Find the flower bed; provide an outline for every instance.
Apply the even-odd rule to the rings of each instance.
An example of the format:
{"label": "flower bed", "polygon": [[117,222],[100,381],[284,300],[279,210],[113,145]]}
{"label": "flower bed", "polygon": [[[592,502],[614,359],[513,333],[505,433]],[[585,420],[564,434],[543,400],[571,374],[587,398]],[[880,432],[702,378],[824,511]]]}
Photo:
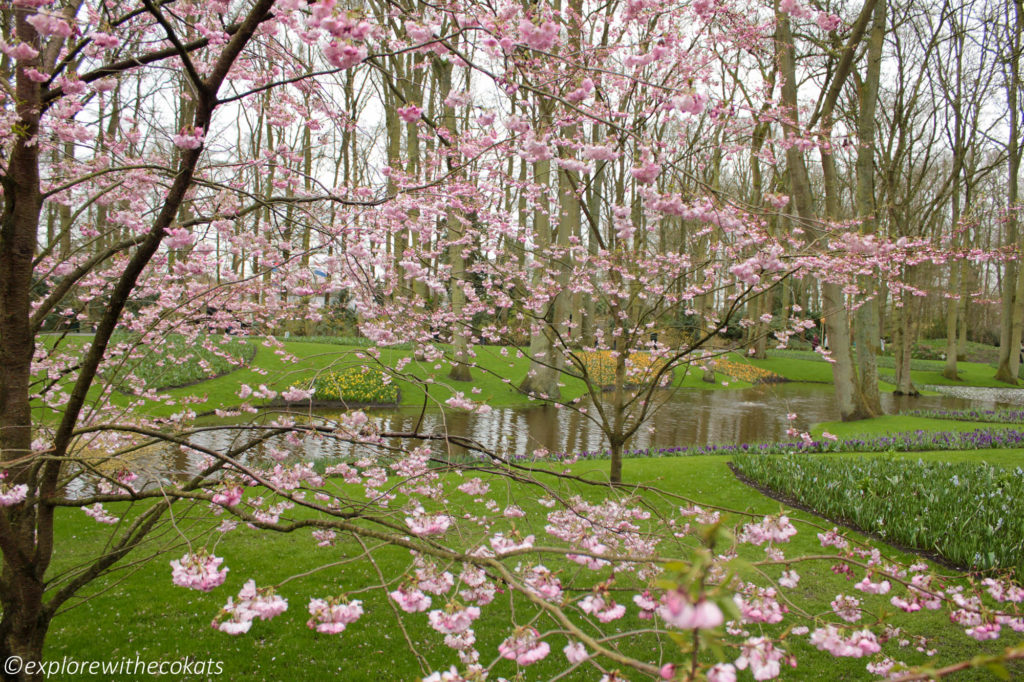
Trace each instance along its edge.
{"label": "flower bed", "polygon": [[326,372],[318,375],[314,382],[314,399],[321,401],[339,401],[347,403],[382,404],[397,404],[399,397],[398,387],[390,381],[390,376],[375,368],[353,367],[335,372]]}
{"label": "flower bed", "polygon": [[180,335],[168,335],[158,349],[148,353],[143,357],[130,359],[122,367],[115,367],[115,376],[120,377],[130,373],[143,382],[146,388],[160,390],[189,386],[225,375],[249,364],[255,355],[256,346],[240,338],[202,337],[190,342]]}
{"label": "flower bed", "polygon": [[[732,456],[748,453],[775,455],[798,452],[807,454],[828,453],[908,452],[1024,448],[1024,431],[1005,428],[986,428],[963,432],[934,432],[930,431],[896,432],[886,435],[831,440],[827,439],[813,439],[809,441],[769,442],[652,448],[630,448],[623,451],[623,457],[668,457],[714,455]],[[561,460],[594,459],[606,459],[611,455],[606,449],[573,453],[551,453],[550,457]]]}
{"label": "flower bed", "polygon": [[768,370],[752,365],[733,361],[726,358],[717,358],[710,363],[716,371],[727,375],[736,380],[748,382],[752,384],[773,383],[780,383],[786,381],[785,378]]}
{"label": "flower bed", "polygon": [[[618,356],[614,351],[585,351],[577,354],[580,358],[592,383],[598,386],[605,387],[613,386],[615,382],[615,373]],[[664,365],[664,359],[653,360],[649,354],[644,352],[631,353],[626,362],[626,385],[633,385],[644,384],[651,380]]]}
{"label": "flower bed", "polygon": [[933,551],[957,565],[975,569],[1016,568],[1024,564],[1024,469],[1009,470],[984,464],[912,461],[907,459],[816,457],[799,452],[776,456],[742,455],[733,458],[734,467],[744,476],[762,486],[792,498],[820,514],[876,534],[888,541],[918,550]]}
{"label": "flower bed", "polygon": [[1024,410],[1001,409],[1003,410],[916,410],[901,412],[902,415],[907,416],[964,421],[1015,424],[1024,424]]}

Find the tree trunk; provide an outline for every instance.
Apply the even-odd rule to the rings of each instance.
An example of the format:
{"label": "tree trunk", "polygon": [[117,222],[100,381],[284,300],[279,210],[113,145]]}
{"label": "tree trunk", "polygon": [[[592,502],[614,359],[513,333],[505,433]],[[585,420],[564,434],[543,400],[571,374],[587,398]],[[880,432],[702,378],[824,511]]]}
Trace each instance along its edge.
{"label": "tree trunk", "polygon": [[[30,322],[33,267],[42,204],[39,170],[39,148],[35,141],[39,133],[40,85],[29,79],[22,68],[18,68],[15,88],[19,133],[6,169],[0,179],[3,185],[3,210],[0,216],[0,384],[0,459],[8,473],[9,482],[29,485],[29,496],[35,496],[37,489],[35,468],[25,463],[31,451],[32,422],[29,398],[34,337]],[[52,553],[52,528],[42,528],[37,547],[35,507],[28,508],[23,504],[0,508],[0,542],[3,552],[3,568],[0,577],[0,604],[4,608],[0,626],[0,659],[18,655],[27,661],[42,661],[43,642],[51,615],[42,607],[43,577]],[[15,11],[17,37],[28,44],[35,39],[35,30],[26,22],[27,12]],[[23,62],[24,66],[38,66],[38,58]]]}
{"label": "tree trunk", "polygon": [[[1015,13],[1007,62],[1007,87],[1008,118],[1010,125],[1007,149],[1008,165],[1006,237],[1008,244],[1015,246],[1018,257],[1024,251],[1017,219],[1019,186],[1018,181],[1021,161],[1020,132],[1020,97],[1021,81],[1019,66],[1024,47],[1024,11],[1019,0],[1014,0]],[[1007,261],[1004,274],[999,363],[995,379],[1016,385],[1021,345],[1022,319],[1021,307],[1024,302],[1024,274],[1016,261]]]}
{"label": "tree trunk", "polygon": [[[875,6],[869,42],[866,73],[859,90],[858,143],[856,164],[857,174],[857,212],[864,233],[873,235],[877,230],[877,213],[875,205],[874,160],[875,121],[887,11],[887,2],[880,0]],[[873,416],[882,414],[878,384],[877,357],[880,339],[878,293],[874,293],[858,310],[855,332],[857,343],[857,359],[860,382],[859,386],[864,409]],[[862,278],[862,288],[869,289],[874,283],[876,278]]]}
{"label": "tree trunk", "polygon": [[[531,360],[530,368],[519,388],[523,393],[556,400],[560,397],[559,382],[562,356],[558,348],[555,334],[560,324],[559,316],[566,306],[559,306],[558,295],[545,306],[540,319],[535,320],[532,325],[529,353]],[[538,205],[534,212],[534,227],[535,253],[542,258],[549,258],[552,235],[549,202],[546,191],[550,187],[551,167],[550,159],[534,163],[534,181],[541,189],[537,200]],[[552,103],[546,100],[541,105],[542,109],[540,131],[550,130]],[[535,287],[543,281],[545,268],[535,268],[532,276]]]}

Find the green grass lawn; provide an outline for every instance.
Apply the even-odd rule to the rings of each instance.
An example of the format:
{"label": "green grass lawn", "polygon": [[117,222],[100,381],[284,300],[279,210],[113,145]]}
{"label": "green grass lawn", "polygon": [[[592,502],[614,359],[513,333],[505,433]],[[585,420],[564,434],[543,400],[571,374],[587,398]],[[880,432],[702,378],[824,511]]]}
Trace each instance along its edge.
{"label": "green grass lawn", "polygon": [[[307,530],[289,535],[258,533],[243,527],[226,535],[214,549],[230,569],[225,585],[206,595],[172,585],[167,561],[185,552],[176,530],[167,528],[146,551],[168,550],[150,562],[130,566],[95,585],[90,597],[57,618],[50,631],[45,659],[107,660],[137,656],[145,660],[210,659],[224,662],[223,680],[277,680],[281,679],[410,680],[424,674],[405,638],[438,669],[456,661],[438,634],[427,626],[425,613],[406,616],[404,634],[391,608],[377,592],[359,592],[377,582],[376,569],[367,562],[355,560],[363,550],[351,541],[329,548],[316,548]],[[781,505],[737,481],[721,456],[650,460],[632,459],[625,462],[625,478],[631,482],[645,483],[700,502],[758,515],[778,513]],[[229,595],[234,596],[245,580],[253,576],[261,587],[332,562],[335,566],[283,585],[278,591],[289,599],[289,611],[269,622],[257,621],[247,635],[233,637],[210,629],[209,623]],[[1005,647],[1011,640],[978,644],[949,623],[943,612],[892,615],[892,622],[913,635],[929,636],[944,663]],[[813,649],[803,637],[794,637],[786,646],[800,661],[796,670],[784,668],[782,680],[869,680],[862,659],[834,659]],[[102,547],[110,528],[94,523],[78,510],[61,510],[57,542],[64,550],[50,572],[54,575]],[[802,580],[791,595],[793,608],[801,608],[810,616],[829,612],[829,601],[840,593],[850,593],[850,584],[826,563],[799,563]],[[340,635],[319,635],[305,627],[307,600],[345,592],[364,601],[366,615]],[[497,645],[509,632],[508,622],[528,623],[532,613],[528,605],[504,596],[488,607],[474,627],[485,664],[497,658]],[[792,557],[821,551],[815,533],[832,526],[810,515],[791,511],[801,531],[784,550]],[[670,640],[655,641],[632,635],[621,640],[622,651],[654,661],[680,660]],[[563,636],[549,635],[552,652],[545,662],[523,669],[523,680],[548,680],[562,665]],[[374,550],[375,559],[384,574],[401,577],[408,564],[408,551],[387,547]],[[175,520],[183,532],[208,528],[220,521],[204,508],[180,509]],[[541,511],[533,493],[516,484],[502,487],[498,503],[516,502],[530,514]],[[573,472],[600,482],[606,477],[607,462],[585,462],[574,465]],[[927,658],[910,647],[901,649],[890,643],[883,651],[910,664],[924,664]],[[603,489],[552,482],[563,495],[578,492],[599,500]],[[644,627],[631,604],[628,616],[614,625],[624,633]],[[655,506],[673,517],[680,500],[666,498]],[[515,666],[502,660],[493,676],[515,676]],[[453,499],[451,503],[468,512],[477,508],[470,500]],[[763,549],[745,547],[742,554],[751,559],[763,558]],[[751,630],[778,635],[778,626],[747,626]],[[581,588],[596,579],[584,571],[574,583]],[[569,679],[597,679],[591,667]],[[882,547],[885,552],[910,562],[914,557]],[[980,671],[956,679],[988,679]],[[111,506],[111,511],[122,515],[125,509]],[[551,627],[539,622],[542,632]]]}
{"label": "green grass lawn", "polygon": [[927,431],[971,431],[976,429],[1011,428],[1011,424],[1001,424],[899,415],[887,415],[879,417],[849,422],[834,421],[816,424],[811,431],[812,435],[819,436],[824,430],[843,438],[852,438],[863,435],[875,436],[890,433],[922,430]]}
{"label": "green grass lawn", "polygon": [[[115,392],[109,399],[113,408],[137,410],[154,417],[168,417],[187,407],[201,414],[216,409],[228,409],[243,403],[237,394],[244,383],[253,387],[265,384],[272,390],[281,391],[295,384],[306,384],[320,373],[373,364],[377,361],[368,355],[366,346],[307,342],[299,340],[284,341],[284,353],[264,345],[260,338],[249,338],[246,342],[255,348],[252,359],[247,365],[231,372],[190,386],[159,391],[170,397],[172,404],[144,399]],[[494,407],[514,407],[534,404],[534,400],[515,389],[529,370],[529,361],[512,349],[490,346],[476,348],[475,366],[470,382],[456,382],[446,378],[452,364],[444,360],[429,362],[414,359],[403,369],[408,379],[397,378],[401,405],[421,405],[426,391],[430,404],[441,404],[457,392]],[[714,384],[703,382],[703,370],[680,367],[675,370],[674,386],[707,389],[743,388],[751,385],[718,373]],[[565,376],[561,390],[564,401],[585,395],[586,387],[581,380]],[[379,362],[386,366],[394,366],[399,359],[411,357],[410,350],[385,348],[380,351]],[[77,336],[63,340],[72,356],[88,341],[87,337]],[[38,414],[46,420],[55,416],[40,409]],[[89,396],[95,400],[99,393],[95,388]]]}

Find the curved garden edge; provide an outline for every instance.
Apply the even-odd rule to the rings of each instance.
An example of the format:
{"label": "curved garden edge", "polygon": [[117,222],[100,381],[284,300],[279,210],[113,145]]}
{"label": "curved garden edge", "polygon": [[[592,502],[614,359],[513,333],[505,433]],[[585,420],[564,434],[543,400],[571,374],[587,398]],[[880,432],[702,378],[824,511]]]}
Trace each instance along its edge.
{"label": "curved garden edge", "polygon": [[[248,351],[248,357],[244,358],[242,363],[223,372],[211,375],[192,381],[180,384],[165,386],[154,387],[153,390],[158,391],[166,391],[192,387],[228,376],[244,369],[249,368],[255,359],[258,350],[255,344],[251,344],[247,342],[243,345]],[[117,392],[123,395],[135,397],[137,394],[122,390],[121,388],[116,388]]]}
{"label": "curved garden edge", "polygon": [[737,470],[731,461],[726,464],[737,480],[747,486],[756,490],[765,496],[792,508],[799,510],[862,535],[900,551],[916,555],[940,565],[964,573],[972,573],[970,569],[934,552],[919,548],[905,546],[894,542],[874,531],[864,529],[846,519],[837,518],[821,513],[793,497],[765,486],[749,478]]}

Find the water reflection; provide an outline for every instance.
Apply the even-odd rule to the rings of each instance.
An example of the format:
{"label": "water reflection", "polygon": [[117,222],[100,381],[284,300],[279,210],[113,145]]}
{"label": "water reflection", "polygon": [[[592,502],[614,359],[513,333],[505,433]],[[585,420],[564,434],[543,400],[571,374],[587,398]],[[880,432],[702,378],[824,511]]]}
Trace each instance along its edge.
{"label": "water reflection", "polygon": [[[833,392],[829,385],[791,383],[725,391],[707,390],[681,390],[674,393],[635,435],[628,449],[665,448],[787,440],[788,413],[797,413],[796,428],[805,429],[814,423],[839,419]],[[556,453],[578,453],[604,450],[607,444],[597,423],[576,411],[540,406],[531,408],[496,408],[486,414],[431,410],[424,415],[419,433],[452,435],[469,438],[504,457],[531,457],[536,449]],[[181,480],[201,469],[204,456],[175,446],[155,451],[132,463],[132,469],[150,483],[169,478]],[[1002,404],[992,400],[970,400],[946,396],[898,397],[883,394],[883,408],[890,414],[906,410],[994,409]],[[252,430],[236,428],[207,430],[192,437],[193,445],[224,454],[255,435]],[[354,446],[321,437],[305,437],[299,448],[305,460],[334,459],[360,453]],[[370,416],[383,432],[412,432],[420,418],[419,408],[369,410]],[[256,446],[246,459],[266,465],[283,445],[279,438]],[[435,441],[432,445],[435,455],[460,459],[468,454],[464,448]],[[318,410],[307,418],[328,422],[339,416],[339,411]],[[206,420],[206,426],[227,425],[230,420]]]}
{"label": "water reflection", "polygon": [[[797,413],[796,428],[805,429],[814,423],[839,419],[831,386],[794,383],[725,391],[678,390],[635,435],[628,448],[636,449],[745,443],[787,439],[788,413]],[[419,432],[466,437],[505,457],[529,457],[538,449],[561,454],[603,450],[607,446],[600,428],[593,420],[575,411],[540,405],[532,408],[497,408],[484,415],[455,411],[429,410],[423,417]],[[883,394],[883,407],[889,414],[912,409],[992,409],[998,404],[990,401],[972,401],[944,396],[922,397],[898,397]],[[411,432],[421,419],[418,407],[369,411],[383,432]],[[313,460],[353,454],[352,446],[321,438],[306,438],[301,446],[306,459]],[[236,444],[239,432],[213,431],[195,436],[192,442],[222,453]],[[178,450],[174,460],[165,462],[171,471],[187,471],[198,464],[198,458],[183,460]],[[466,455],[466,449],[437,442],[432,446],[436,454],[446,451],[453,459]],[[314,416],[328,421],[338,416],[338,411],[316,411]],[[255,456],[263,458],[274,443],[258,448]]]}
{"label": "water reflection", "polygon": [[[839,416],[831,386],[793,383],[761,386],[727,391],[685,390],[676,392],[635,435],[629,447],[635,449],[746,443],[787,439],[788,413],[797,413],[796,427],[803,430],[818,422],[837,420]],[[607,446],[600,428],[594,421],[575,411],[545,407],[495,409],[483,415],[460,412],[428,413],[423,420],[423,432],[440,433],[447,427],[449,433],[469,437],[506,456],[528,456],[538,449],[562,453],[602,450]],[[882,395],[884,409],[890,414],[912,409],[992,409],[997,403],[972,401],[944,396],[909,397]],[[403,409],[374,412],[385,431],[407,431],[413,429],[419,417],[419,409]],[[464,454],[454,449],[454,455]]]}

